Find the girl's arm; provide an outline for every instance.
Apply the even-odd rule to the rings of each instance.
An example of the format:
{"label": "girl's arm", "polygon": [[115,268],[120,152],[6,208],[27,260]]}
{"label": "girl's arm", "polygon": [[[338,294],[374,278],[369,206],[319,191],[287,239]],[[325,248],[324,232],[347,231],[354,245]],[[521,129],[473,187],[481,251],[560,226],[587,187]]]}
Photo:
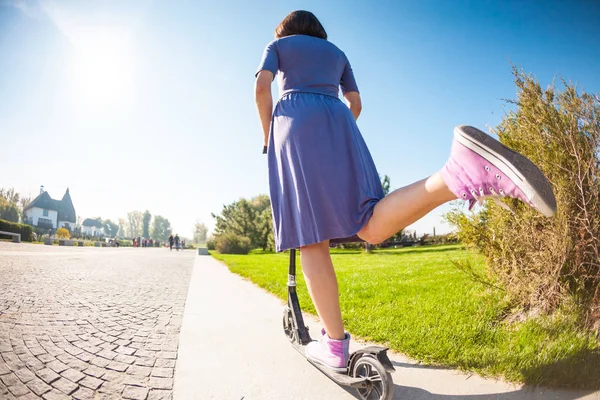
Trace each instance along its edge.
{"label": "girl's arm", "polygon": [[344,98],[346,99],[348,106],[350,109],[355,118],[357,120],[362,110],[362,106],[361,99],[359,92],[351,91],[353,92],[348,92],[344,94]]}
{"label": "girl's arm", "polygon": [[255,83],[255,99],[257,108],[263,131],[264,146],[267,146],[273,109],[273,101],[271,91],[271,84],[274,78],[273,72],[263,70],[258,73]]}

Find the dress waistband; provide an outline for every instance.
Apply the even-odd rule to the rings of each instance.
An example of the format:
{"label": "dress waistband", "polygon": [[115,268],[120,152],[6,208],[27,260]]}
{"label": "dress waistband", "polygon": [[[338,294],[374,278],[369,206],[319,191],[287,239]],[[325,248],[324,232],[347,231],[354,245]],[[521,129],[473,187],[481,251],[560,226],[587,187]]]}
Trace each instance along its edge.
{"label": "dress waistband", "polygon": [[321,95],[333,98],[340,100],[338,96],[335,96],[331,94],[318,91],[312,91],[305,89],[289,89],[285,91],[280,95],[279,100],[281,100],[286,96],[290,94],[301,93],[305,93]]}

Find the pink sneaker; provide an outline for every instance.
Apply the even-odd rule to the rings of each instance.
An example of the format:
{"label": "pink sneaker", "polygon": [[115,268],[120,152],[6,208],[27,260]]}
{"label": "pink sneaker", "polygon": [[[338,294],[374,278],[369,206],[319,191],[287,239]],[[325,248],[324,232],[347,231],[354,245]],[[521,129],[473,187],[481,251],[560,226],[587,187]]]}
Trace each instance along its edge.
{"label": "pink sneaker", "polygon": [[556,213],[556,200],[550,183],[536,165],[524,156],[510,149],[492,137],[473,127],[463,125],[455,128],[453,142],[450,157],[440,174],[451,191],[460,199],[469,200],[470,210],[477,202],[481,203],[484,198],[492,198],[501,206],[510,210],[506,204],[497,200],[502,197],[509,197],[518,199],[535,208],[544,215],[550,217]]}
{"label": "pink sneaker", "polygon": [[344,340],[338,340],[330,339],[326,334],[324,329],[321,330],[322,336],[318,341],[313,341],[307,345],[305,350],[307,358],[313,362],[324,366],[333,371],[341,373],[346,373],[347,371],[346,365],[349,358],[349,348],[350,336],[347,332]]}

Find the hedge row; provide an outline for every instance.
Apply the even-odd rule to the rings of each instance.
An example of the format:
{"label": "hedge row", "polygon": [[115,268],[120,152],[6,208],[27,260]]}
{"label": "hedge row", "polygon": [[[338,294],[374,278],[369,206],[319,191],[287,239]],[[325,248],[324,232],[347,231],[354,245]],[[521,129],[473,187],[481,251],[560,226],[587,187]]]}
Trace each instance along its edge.
{"label": "hedge row", "polygon": [[0,219],[0,231],[2,231],[21,234],[21,240],[31,242],[33,235],[33,230],[32,226],[28,225],[11,222]]}

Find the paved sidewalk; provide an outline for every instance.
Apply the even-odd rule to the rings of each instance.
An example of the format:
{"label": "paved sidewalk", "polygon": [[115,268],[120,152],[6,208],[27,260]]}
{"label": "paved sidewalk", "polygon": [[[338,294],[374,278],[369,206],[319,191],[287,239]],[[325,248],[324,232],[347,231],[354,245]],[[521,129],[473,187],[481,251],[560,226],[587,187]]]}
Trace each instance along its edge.
{"label": "paved sidewalk", "polygon": [[[259,400],[302,399],[319,400],[356,399],[355,391],[346,391],[328,379],[294,350],[282,332],[282,301],[231,272],[223,265],[209,256],[196,256],[182,324],[174,386],[174,400]],[[389,354],[397,370],[393,375],[396,399],[411,400],[494,400],[498,399],[517,400],[600,400],[600,393],[588,393],[524,388],[455,371],[419,365],[398,354]],[[319,330],[319,326],[313,318],[306,317],[312,335]],[[351,350],[363,345],[353,341]]]}
{"label": "paved sidewalk", "polygon": [[0,400],[7,400],[113,399],[168,400],[172,397],[173,376],[177,357],[179,331],[194,259],[194,252],[171,252],[167,249],[97,248],[63,247],[0,242]]}

